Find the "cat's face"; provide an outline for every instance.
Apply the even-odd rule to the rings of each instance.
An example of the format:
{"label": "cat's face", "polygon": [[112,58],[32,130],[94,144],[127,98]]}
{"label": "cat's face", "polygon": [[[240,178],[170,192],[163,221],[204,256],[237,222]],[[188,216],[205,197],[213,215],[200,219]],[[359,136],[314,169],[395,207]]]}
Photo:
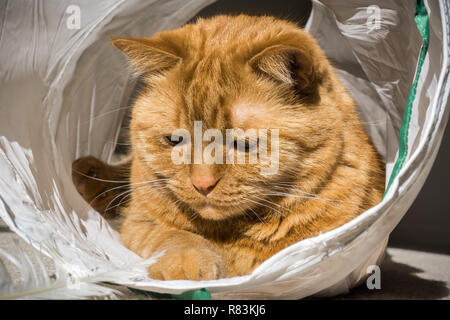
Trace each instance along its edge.
{"label": "cat's face", "polygon": [[[320,63],[315,59],[324,59],[315,42],[304,32],[289,24],[277,26],[286,33],[281,39],[267,39],[264,35],[254,36],[257,29],[264,30],[262,25],[253,25],[249,20],[249,30],[242,30],[242,34],[230,35],[220,25],[226,21],[202,20],[195,25],[190,25],[178,30],[162,33],[150,39],[117,39],[114,44],[127,54],[138,69],[143,70],[147,85],[134,104],[131,126],[131,135],[134,161],[139,161],[148,168],[148,176],[143,172],[142,180],[156,177],[162,179],[178,202],[191,208],[203,218],[217,220],[245,214],[255,208],[276,209],[273,198],[281,191],[275,187],[295,182],[317,170],[323,170],[328,165],[323,154],[315,152],[327,145],[330,151],[326,156],[332,159],[339,146],[339,112],[332,101],[323,96],[325,83],[320,74]],[[227,139],[227,129],[241,129],[256,134],[252,137],[231,136]],[[205,163],[202,151],[214,156],[214,163]],[[177,139],[173,135],[181,130],[190,136]],[[215,134],[214,140],[204,136],[209,132]],[[209,153],[208,145],[216,149]],[[183,155],[174,160],[174,155]],[[255,157],[249,164],[251,155]]]}

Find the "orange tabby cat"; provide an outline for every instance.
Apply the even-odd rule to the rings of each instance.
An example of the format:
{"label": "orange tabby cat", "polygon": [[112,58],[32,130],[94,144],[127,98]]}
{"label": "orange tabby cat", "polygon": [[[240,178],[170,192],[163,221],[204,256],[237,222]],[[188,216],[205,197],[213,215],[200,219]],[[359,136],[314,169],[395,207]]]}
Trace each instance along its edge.
{"label": "orange tabby cat", "polygon": [[[230,16],[222,15],[188,24],[177,30],[161,32],[150,38],[114,39],[112,43],[127,56],[134,70],[144,77],[147,87],[134,103],[130,128],[131,143],[130,184],[131,198],[123,209],[124,220],[120,231],[123,244],[145,258],[162,251],[166,253],[149,268],[149,276],[158,279],[214,279],[248,274],[265,260],[287,246],[343,225],[380,201],[384,190],[384,173],[383,166],[358,117],[354,103],[316,42],[309,34],[292,23],[270,17]],[[181,128],[193,133],[194,121],[202,121],[203,131],[214,128],[224,131],[230,128],[279,129],[278,171],[270,175],[261,174],[261,164],[175,164],[171,159],[173,149],[181,142],[171,138],[172,131]],[[114,167],[109,167],[110,179],[115,175]],[[247,148],[236,152],[250,152]]]}

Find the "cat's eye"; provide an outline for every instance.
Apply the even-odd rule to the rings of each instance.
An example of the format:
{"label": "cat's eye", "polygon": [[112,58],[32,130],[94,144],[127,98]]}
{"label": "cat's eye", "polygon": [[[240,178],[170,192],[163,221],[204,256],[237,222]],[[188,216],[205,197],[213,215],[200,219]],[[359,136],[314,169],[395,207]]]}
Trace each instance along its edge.
{"label": "cat's eye", "polygon": [[171,135],[173,136],[165,136],[164,138],[165,142],[172,146],[175,146],[181,144],[183,141],[183,137],[179,136],[175,136]]}
{"label": "cat's eye", "polygon": [[247,139],[243,140],[234,140],[233,145],[234,149],[239,151],[248,153],[249,152],[255,149],[256,149],[258,142],[257,140],[251,139]]}

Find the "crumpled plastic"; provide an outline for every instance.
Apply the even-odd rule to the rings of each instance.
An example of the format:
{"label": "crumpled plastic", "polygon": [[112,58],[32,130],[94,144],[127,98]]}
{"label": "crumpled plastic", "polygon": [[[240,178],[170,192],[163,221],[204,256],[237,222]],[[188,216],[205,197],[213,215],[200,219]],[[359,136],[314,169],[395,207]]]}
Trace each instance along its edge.
{"label": "crumpled plastic", "polygon": [[[130,265],[142,263],[142,259],[122,245],[116,231],[82,199],[71,182],[71,164],[74,159],[90,154],[107,161],[111,159],[125,111],[136,81],[129,73],[122,55],[110,45],[110,37],[148,36],[160,30],[175,28],[182,25],[212,1],[194,0],[149,1],[145,0],[49,1],[2,1],[0,7],[0,217],[21,237],[72,273],[83,271],[96,272],[121,270]],[[425,1],[430,19],[430,43],[419,80],[409,128],[407,158],[381,203],[339,228],[295,244],[281,251],[266,261],[248,276],[210,281],[158,281],[128,272],[108,280],[143,290],[175,294],[202,288],[209,288],[213,297],[252,298],[283,298],[296,299],[314,295],[334,295],[346,292],[364,280],[369,266],[380,262],[390,233],[406,212],[426,179],[437,153],[449,113],[449,27],[450,13],[448,1]],[[386,164],[388,181],[398,154],[398,137],[407,98],[415,75],[422,39],[414,22],[415,5],[413,1],[379,1],[370,8],[365,1],[348,1],[325,0],[313,2],[313,9],[306,27],[316,38],[337,70],[338,74],[354,98],[365,126]],[[82,18],[77,22],[73,15],[79,9]]]}

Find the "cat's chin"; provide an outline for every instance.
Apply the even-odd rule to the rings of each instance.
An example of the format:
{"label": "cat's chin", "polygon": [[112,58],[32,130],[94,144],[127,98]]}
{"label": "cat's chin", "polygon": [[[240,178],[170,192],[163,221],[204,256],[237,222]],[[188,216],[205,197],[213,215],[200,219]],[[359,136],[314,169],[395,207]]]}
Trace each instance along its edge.
{"label": "cat's chin", "polygon": [[222,220],[228,218],[228,214],[222,209],[212,204],[204,204],[204,205],[200,207],[197,211],[202,218],[210,220]]}

